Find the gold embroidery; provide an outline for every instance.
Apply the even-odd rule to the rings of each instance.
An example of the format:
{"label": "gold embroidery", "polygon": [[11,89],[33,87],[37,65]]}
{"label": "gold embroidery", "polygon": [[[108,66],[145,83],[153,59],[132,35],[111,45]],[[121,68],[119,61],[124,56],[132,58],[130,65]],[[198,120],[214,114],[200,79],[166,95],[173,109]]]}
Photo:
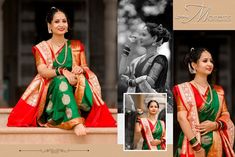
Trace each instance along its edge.
{"label": "gold embroidery", "polygon": [[83,104],[78,105],[80,109],[84,110],[85,111],[89,111],[90,109],[90,107],[85,104],[81,103]]}
{"label": "gold embroidery", "polygon": [[63,94],[62,101],[62,102],[64,105],[68,105],[70,103],[70,99],[69,95],[65,94]]}
{"label": "gold embroidery", "polygon": [[47,110],[51,110],[53,106],[53,104],[51,100],[50,100],[47,107]]}
{"label": "gold embroidery", "polygon": [[40,94],[36,91],[34,91],[28,98],[26,101],[27,103],[28,104],[32,106],[36,106],[37,104],[38,99],[39,95]]}
{"label": "gold embroidery", "polygon": [[47,65],[48,65],[49,68],[52,68],[53,66],[52,55],[51,51],[46,42],[47,41],[44,41],[35,46],[39,49],[39,50],[41,53],[41,54],[45,60]]}
{"label": "gold embroidery", "polygon": [[66,115],[69,120],[72,116],[72,110],[70,108],[66,108]]}
{"label": "gold embroidery", "polygon": [[49,80],[47,83],[44,84],[43,78],[42,80],[41,78],[42,82],[40,83],[45,85],[43,86],[45,87],[41,90],[44,90],[40,92],[42,92],[40,97],[40,101],[38,103],[38,111],[37,118],[39,118],[42,114],[44,110],[44,108],[46,101],[47,93],[50,82]]}
{"label": "gold embroidery", "polygon": [[49,119],[47,124],[54,126],[56,125],[56,123],[52,118],[50,119]]}
{"label": "gold embroidery", "polygon": [[[200,133],[197,131],[195,126],[198,124],[199,124],[199,120],[196,106],[196,102],[195,100],[193,91],[191,87],[190,83],[186,82],[187,83],[183,83],[179,85],[178,86],[180,95],[182,96],[182,101],[185,102],[185,106],[189,114],[188,114],[187,118],[190,124],[192,130],[194,134],[195,134],[198,141],[201,142],[201,140]],[[182,152],[185,153],[188,151],[190,153],[192,150],[191,146],[189,150],[187,150],[188,142],[186,136],[184,136],[184,138],[182,148]]]}
{"label": "gold embroidery", "polygon": [[209,136],[207,135],[205,135],[201,137],[201,141],[203,144],[210,145],[208,144],[212,143],[212,138]]}
{"label": "gold embroidery", "polygon": [[75,92],[75,96],[76,102],[77,104],[81,104],[84,94],[85,88],[85,79],[84,75],[80,74],[81,75],[77,75],[77,79],[78,81],[77,86]]}
{"label": "gold embroidery", "polygon": [[24,98],[24,100],[28,98],[33,91],[37,90],[39,85],[40,85],[40,81],[37,76],[35,78],[30,84],[24,93],[22,97],[23,100]]}
{"label": "gold embroidery", "polygon": [[72,119],[66,122],[62,122],[61,124],[57,125],[51,125],[50,123],[42,124],[39,122],[40,126],[51,127],[57,128],[68,129],[68,130],[73,128],[75,125],[80,124],[84,124],[85,120],[84,118],[75,118],[73,119]]}
{"label": "gold embroidery", "polygon": [[35,58],[36,66],[40,65],[41,64],[45,64],[43,61],[43,60],[40,55],[37,49],[35,52]]}
{"label": "gold embroidery", "polygon": [[223,150],[222,147],[222,141],[220,136],[218,132],[219,131],[213,131],[213,142],[211,146],[207,155],[207,157],[221,157],[222,155]]}
{"label": "gold embroidery", "polygon": [[60,91],[65,92],[67,89],[68,91],[68,86],[66,82],[62,81],[60,84],[59,89]]}

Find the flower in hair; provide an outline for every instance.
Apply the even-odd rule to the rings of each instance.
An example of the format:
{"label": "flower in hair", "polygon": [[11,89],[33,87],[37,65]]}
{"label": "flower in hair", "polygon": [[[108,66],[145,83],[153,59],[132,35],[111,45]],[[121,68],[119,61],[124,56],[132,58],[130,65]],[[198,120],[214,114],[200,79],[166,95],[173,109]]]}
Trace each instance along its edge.
{"label": "flower in hair", "polygon": [[193,46],[190,50],[190,52],[193,52],[195,50]]}
{"label": "flower in hair", "polygon": [[52,5],[51,10],[56,9],[57,9],[54,5],[53,7]]}
{"label": "flower in hair", "polygon": [[158,27],[158,28],[162,29],[163,27],[161,23]]}

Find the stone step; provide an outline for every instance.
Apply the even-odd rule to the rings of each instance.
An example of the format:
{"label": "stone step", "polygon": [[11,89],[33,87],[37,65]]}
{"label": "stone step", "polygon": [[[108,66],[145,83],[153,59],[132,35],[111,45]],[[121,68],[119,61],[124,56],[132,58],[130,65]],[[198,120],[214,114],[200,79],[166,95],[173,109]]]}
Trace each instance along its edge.
{"label": "stone step", "polygon": [[0,130],[0,144],[117,144],[117,128],[87,128],[87,135],[83,136],[79,136],[79,137],[74,134],[73,130],[66,130],[55,128],[30,127],[1,127]]}
{"label": "stone step", "polygon": [[[0,109],[0,129],[2,127],[6,127],[7,122],[8,118],[9,115],[12,110],[12,108],[4,108]],[[117,109],[109,109],[110,112],[113,116],[116,121],[117,119]]]}
{"label": "stone step", "polygon": [[[3,108],[5,109],[0,109],[0,144],[117,144],[117,129],[116,127],[110,128],[101,128],[103,127],[95,128],[91,127],[87,128],[87,135],[85,136],[79,136],[81,137],[76,136],[73,130],[65,130],[57,128],[53,128],[33,127],[7,127],[6,125],[9,114],[10,113],[12,109],[10,108]],[[117,110],[115,109],[109,109],[115,119],[117,118]]]}

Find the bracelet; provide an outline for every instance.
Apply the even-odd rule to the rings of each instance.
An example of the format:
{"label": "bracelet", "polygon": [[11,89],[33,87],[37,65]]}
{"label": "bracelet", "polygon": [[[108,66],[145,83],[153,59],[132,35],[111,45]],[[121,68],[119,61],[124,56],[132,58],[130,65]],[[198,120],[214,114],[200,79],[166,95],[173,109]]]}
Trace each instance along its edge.
{"label": "bracelet", "polygon": [[129,46],[125,45],[124,44],[123,54],[127,56],[129,55],[130,51],[130,50]]}
{"label": "bracelet", "polygon": [[82,73],[81,71],[82,75],[84,73],[84,69],[81,67],[82,69]]}
{"label": "bracelet", "polygon": [[137,84],[135,80],[136,79],[129,79],[128,81],[128,85],[132,87],[135,87]]}
{"label": "bracelet", "polygon": [[55,71],[57,76],[61,74],[60,73],[58,69],[60,68],[56,68]]}
{"label": "bracelet", "polygon": [[218,130],[219,129],[219,125],[218,122],[214,122],[216,123],[216,129],[214,130]]}
{"label": "bracelet", "polygon": [[145,112],[141,111],[137,111],[138,116],[139,115],[141,115]]}
{"label": "bracelet", "polygon": [[59,68],[59,71],[60,75],[63,75],[63,71],[64,69],[63,68]]}
{"label": "bracelet", "polygon": [[198,140],[197,142],[190,146],[192,146],[192,148],[197,146],[199,144]]}
{"label": "bracelet", "polygon": [[132,86],[132,80],[130,78],[128,81],[128,85],[131,86]]}
{"label": "bracelet", "polygon": [[223,129],[223,125],[222,121],[218,120],[216,122],[218,125],[218,130],[219,130]]}
{"label": "bracelet", "polygon": [[194,137],[189,141],[191,145],[193,145],[197,142],[197,138],[195,137]]}
{"label": "bracelet", "polygon": [[195,150],[195,152],[199,152],[203,149],[202,148],[201,146],[199,150]]}
{"label": "bracelet", "polygon": [[161,139],[160,142],[161,140],[161,144],[165,142],[165,139]]}
{"label": "bracelet", "polygon": [[136,120],[136,123],[140,123],[140,119],[138,117]]}
{"label": "bracelet", "polygon": [[192,148],[193,150],[197,152],[201,150],[201,145],[202,144],[198,143],[193,147]]}

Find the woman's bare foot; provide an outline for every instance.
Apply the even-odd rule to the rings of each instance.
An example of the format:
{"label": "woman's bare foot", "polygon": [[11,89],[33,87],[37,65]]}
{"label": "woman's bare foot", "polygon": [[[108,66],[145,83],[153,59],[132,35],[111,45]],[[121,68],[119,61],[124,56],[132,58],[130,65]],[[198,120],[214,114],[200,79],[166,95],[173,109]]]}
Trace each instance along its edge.
{"label": "woman's bare foot", "polygon": [[74,127],[74,131],[77,136],[82,136],[86,135],[86,129],[84,125],[83,124],[79,124]]}

